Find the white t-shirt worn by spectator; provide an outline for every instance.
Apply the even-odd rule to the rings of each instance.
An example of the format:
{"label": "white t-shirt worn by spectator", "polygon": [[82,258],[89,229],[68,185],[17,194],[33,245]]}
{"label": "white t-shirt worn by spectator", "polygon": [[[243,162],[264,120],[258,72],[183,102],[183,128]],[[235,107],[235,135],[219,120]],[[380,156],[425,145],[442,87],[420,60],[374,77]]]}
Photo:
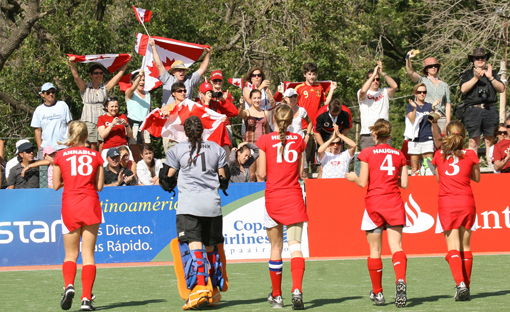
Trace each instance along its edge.
{"label": "white t-shirt worn by spectator", "polygon": [[[388,94],[388,88],[384,88],[382,89],[378,89],[378,91],[374,91],[368,90],[365,98],[361,101],[358,100],[360,112],[361,118],[361,130],[360,134],[371,134],[369,127],[373,126],[378,119],[382,118],[389,121],[389,102],[390,98]],[[361,89],[357,93],[358,99]]]}
{"label": "white t-shirt worn by spectator", "polygon": [[[136,170],[139,185],[152,185],[155,183],[151,183],[152,176],[149,168],[146,164],[144,160],[142,159],[137,163]],[[154,159],[155,161],[155,177],[159,177],[159,172],[160,170],[163,166],[162,162],[158,159]]]}
{"label": "white t-shirt worn by spectator", "polygon": [[41,128],[42,133],[41,136],[42,139],[41,148],[45,148],[47,146],[51,146],[59,150],[63,145],[58,144],[58,142],[65,142],[68,137],[68,124],[72,119],[68,105],[62,101],[56,101],[56,103],[50,106],[43,104],[38,106],[35,111],[31,123],[31,127],[36,128]]}
{"label": "white t-shirt worn by spectator", "polygon": [[345,174],[349,172],[349,165],[352,158],[347,149],[339,154],[335,154],[326,152],[320,162],[323,167],[322,172],[322,178],[345,178]]}
{"label": "white t-shirt worn by spectator", "polygon": [[295,118],[293,118],[292,124],[288,127],[288,131],[294,133],[298,134],[304,138],[305,136],[304,132],[302,129],[302,119],[304,119],[307,117],[307,113],[305,108],[301,107],[299,107],[299,116]]}

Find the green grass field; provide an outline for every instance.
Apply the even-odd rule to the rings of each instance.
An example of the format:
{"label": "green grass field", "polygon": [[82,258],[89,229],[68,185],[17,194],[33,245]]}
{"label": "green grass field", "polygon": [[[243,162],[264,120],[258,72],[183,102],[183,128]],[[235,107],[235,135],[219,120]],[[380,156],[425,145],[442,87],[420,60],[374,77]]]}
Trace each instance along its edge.
{"label": "green grass field", "polygon": [[[453,298],[455,285],[447,264],[443,257],[410,258],[408,262],[407,282],[408,288],[408,303],[405,309],[416,311],[510,311],[510,255],[494,255],[492,256],[475,256],[471,288],[471,301],[463,302],[455,302]],[[394,273],[390,259],[384,259],[383,284],[387,305],[375,306],[368,297],[371,286],[365,260],[307,261],[303,289],[306,310],[319,311],[380,311],[397,310],[393,303],[394,297]],[[178,294],[173,267],[167,266],[154,267],[114,268],[98,268],[94,290],[96,310],[123,311],[180,311],[183,303]],[[0,311],[58,311],[62,291],[63,281],[60,270],[0,272]],[[228,264],[230,287],[229,292],[223,293],[222,304],[208,310],[237,311],[267,311],[272,310],[266,300],[270,285],[267,263]],[[291,310],[290,292],[291,284],[290,263],[285,261],[283,284],[285,310]],[[80,269],[76,281],[77,294],[71,311],[78,311],[80,307],[79,296],[81,294]]]}

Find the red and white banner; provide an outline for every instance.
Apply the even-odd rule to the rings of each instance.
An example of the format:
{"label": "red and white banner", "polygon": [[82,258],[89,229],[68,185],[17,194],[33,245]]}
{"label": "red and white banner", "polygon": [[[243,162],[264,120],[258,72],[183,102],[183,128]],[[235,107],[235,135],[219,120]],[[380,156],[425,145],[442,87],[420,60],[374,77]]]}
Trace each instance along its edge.
{"label": "red and white banner", "polygon": [[[365,207],[366,188],[361,188],[346,179],[306,179],[307,212],[309,216],[308,233],[310,253],[310,257],[365,257],[369,255],[369,248],[366,238],[365,232],[360,229]],[[438,191],[439,187],[435,176],[409,177],[409,186],[407,190],[400,189],[407,216],[413,226],[403,228],[402,247],[408,255],[445,255],[448,251],[443,234],[436,234],[438,198]],[[504,238],[510,236],[510,199],[506,195],[504,187],[509,178],[510,174],[482,174],[480,183],[471,183],[475,199],[477,218],[477,230],[472,232],[471,249],[474,253],[508,253],[510,250]],[[383,256],[391,255],[386,236],[383,240]],[[334,238],[334,243],[330,240],[324,239],[324,237]]]}
{"label": "red and white banner", "polygon": [[179,60],[183,62],[186,67],[191,66],[195,61],[199,59],[205,49],[211,46],[189,43],[167,38],[154,36],[150,37],[144,34],[138,33],[137,36],[137,42],[135,46],[135,51],[139,54],[144,56],[143,64],[145,75],[145,91],[149,91],[160,86],[162,83],[158,80],[159,72],[154,61],[151,47],[149,44],[149,38],[154,39],[156,48],[164,67],[168,70],[175,61]]}
{"label": "red and white banner", "polygon": [[82,63],[89,63],[91,62],[98,63],[107,68],[110,73],[113,73],[129,61],[132,57],[128,54],[110,54],[88,55],[80,55],[66,54],[70,57],[75,57],[75,62]]}
{"label": "red and white banner", "polygon": [[242,89],[244,84],[244,79],[242,78],[229,78],[228,81],[230,84],[234,86]]}
{"label": "red and white banner", "polygon": [[160,109],[158,108],[152,111],[146,118],[140,127],[140,131],[146,130],[152,135],[156,137],[167,137],[172,140],[179,142],[187,140],[184,130],[184,121],[191,116],[196,116],[201,119],[204,129],[202,137],[206,140],[215,142],[221,146],[227,145],[230,147],[231,145],[224,121],[227,115],[220,114],[193,101],[187,99],[173,108],[168,117],[163,117]]}
{"label": "red and white banner", "polygon": [[152,11],[140,8],[138,8],[133,5],[133,8],[138,21],[139,21],[140,24],[142,24],[146,23],[150,21],[152,15]]}
{"label": "red and white banner", "polygon": [[131,79],[131,78],[134,74],[139,72],[141,70],[136,70],[132,72],[121,77],[121,78],[119,81],[119,86],[121,91],[124,92],[128,90],[132,86]]}

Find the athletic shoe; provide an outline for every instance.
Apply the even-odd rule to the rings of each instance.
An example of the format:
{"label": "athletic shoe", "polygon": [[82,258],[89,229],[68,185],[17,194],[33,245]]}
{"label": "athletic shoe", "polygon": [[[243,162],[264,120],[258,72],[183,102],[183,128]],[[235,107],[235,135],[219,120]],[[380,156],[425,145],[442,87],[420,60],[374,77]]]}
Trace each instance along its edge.
{"label": "athletic shoe", "polygon": [[270,304],[272,304],[272,307],[275,308],[283,308],[284,304],[283,303],[283,299],[281,295],[274,297],[273,298],[272,292],[270,292],[267,299]]}
{"label": "athletic shoe", "polygon": [[384,296],[382,292],[380,292],[376,294],[374,294],[373,290],[371,290],[370,295],[370,300],[374,301],[376,305],[381,305],[385,303],[385,301]]}
{"label": "athletic shoe", "polygon": [[292,296],[292,309],[295,310],[304,310],[303,296],[301,292],[297,288],[293,291]]}
{"label": "athletic shoe", "polygon": [[396,307],[400,308],[405,306],[407,301],[406,288],[406,284],[403,279],[399,279],[396,285],[395,303]]}
{"label": "athletic shoe", "polygon": [[96,310],[96,309],[91,300],[89,300],[85,297],[84,297],[81,302],[81,310],[84,311],[92,311]]}
{"label": "athletic shoe", "polygon": [[188,298],[183,306],[183,310],[196,309],[200,309],[208,305],[209,305],[209,299],[211,299],[211,291],[208,285],[196,285],[190,293]]}
{"label": "athletic shoe", "polygon": [[222,297],[222,296],[218,287],[214,287],[213,290],[212,295],[212,299],[211,297],[208,305],[211,306],[215,306],[219,304]]}
{"label": "athletic shoe", "polygon": [[469,289],[466,286],[464,282],[461,282],[456,288],[456,293],[454,297],[455,301],[465,301],[469,299],[470,293]]}
{"label": "athletic shoe", "polygon": [[62,299],[60,305],[63,310],[69,310],[72,306],[72,301],[74,297],[75,293],[75,291],[73,285],[69,284],[65,289],[63,294],[62,295]]}

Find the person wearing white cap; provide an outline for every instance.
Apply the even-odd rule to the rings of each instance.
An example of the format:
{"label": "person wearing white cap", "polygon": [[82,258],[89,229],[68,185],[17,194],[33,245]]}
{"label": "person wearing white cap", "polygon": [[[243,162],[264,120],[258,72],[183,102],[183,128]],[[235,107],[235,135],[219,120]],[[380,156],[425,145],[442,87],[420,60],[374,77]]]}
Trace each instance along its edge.
{"label": "person wearing white cap", "polygon": [[18,157],[17,155],[20,153],[19,150],[20,145],[24,143],[29,143],[31,142],[27,139],[21,139],[16,142],[16,156],[11,159],[8,161],[5,167],[5,178],[7,179],[9,176],[10,171],[13,167],[19,163]]}
{"label": "person wearing white cap", "polygon": [[41,91],[39,93],[45,102],[37,107],[33,115],[31,123],[31,127],[35,128],[35,137],[37,144],[38,151],[37,156],[38,159],[43,159],[43,149],[48,146],[59,147],[63,148],[66,147],[58,142],[63,143],[68,139],[68,125],[73,120],[68,106],[65,102],[56,100],[56,87],[51,83],[47,82],[41,87]]}

